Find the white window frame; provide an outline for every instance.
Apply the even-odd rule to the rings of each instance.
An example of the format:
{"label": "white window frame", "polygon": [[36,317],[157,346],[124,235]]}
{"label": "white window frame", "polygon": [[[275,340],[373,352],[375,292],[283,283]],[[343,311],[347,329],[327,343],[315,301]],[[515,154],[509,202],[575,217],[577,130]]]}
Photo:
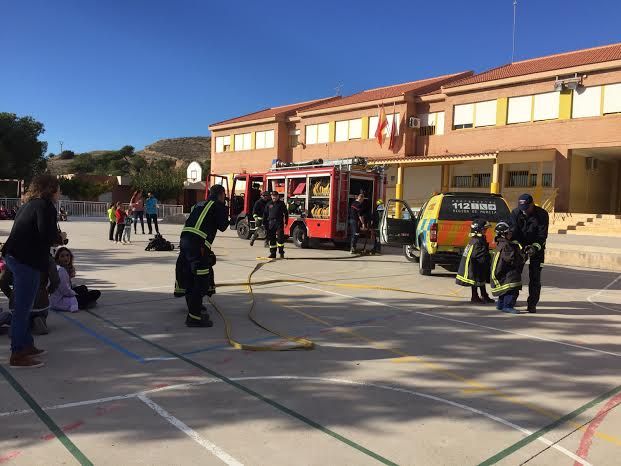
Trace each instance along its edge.
{"label": "white window frame", "polygon": [[[507,124],[514,124],[532,122],[533,100],[533,96],[531,95],[524,96],[508,97]],[[515,114],[512,119],[512,103]],[[519,116],[524,114],[526,116]]]}
{"label": "white window frame", "polygon": [[[453,110],[453,128],[458,130],[463,129],[470,128],[474,127],[474,103],[470,103],[466,104],[462,104],[454,105]],[[468,113],[470,116],[468,119]],[[456,127],[461,126],[461,128]],[[458,120],[458,116],[460,117]]]}
{"label": "white window frame", "polygon": [[604,104],[603,111],[604,115],[608,114],[621,113],[621,83],[616,83],[614,84],[609,84],[604,87]]}
{"label": "white window frame", "polygon": [[[270,149],[274,147],[274,129],[271,130],[257,131],[255,135],[255,149]],[[270,135],[271,137],[271,143],[270,140]]]}
{"label": "white window frame", "polygon": [[[216,139],[216,153],[221,153],[230,151],[230,136],[226,135],[228,136],[217,136]],[[229,149],[227,150],[226,148],[228,145]]]}
{"label": "white window frame", "polygon": [[329,123],[317,123],[319,124],[305,125],[305,145],[318,144],[329,143],[330,136]]}
{"label": "white window frame", "polygon": [[[497,101],[496,99],[490,100],[478,102],[474,103],[474,127],[483,127],[494,126],[496,125],[497,105]],[[485,112],[489,112],[485,119],[479,116]],[[491,116],[493,113],[493,117]]]}
{"label": "white window frame", "polygon": [[[593,86],[585,88],[582,92],[574,91],[572,102],[572,118],[580,118],[601,116],[601,98],[602,86]],[[591,102],[587,101],[587,97],[593,99]],[[583,98],[584,100],[580,102]],[[579,103],[579,105],[575,104]]]}
{"label": "white window frame", "polygon": [[247,133],[240,133],[234,135],[234,149],[236,152],[239,151],[251,150],[251,132]]}
{"label": "white window frame", "polygon": [[532,109],[533,121],[542,121],[558,119],[559,117],[560,93],[559,91],[553,91],[551,92],[536,94],[533,97]]}
{"label": "white window frame", "polygon": [[335,121],[335,142],[345,142],[345,141],[362,139],[362,119],[363,118]]}

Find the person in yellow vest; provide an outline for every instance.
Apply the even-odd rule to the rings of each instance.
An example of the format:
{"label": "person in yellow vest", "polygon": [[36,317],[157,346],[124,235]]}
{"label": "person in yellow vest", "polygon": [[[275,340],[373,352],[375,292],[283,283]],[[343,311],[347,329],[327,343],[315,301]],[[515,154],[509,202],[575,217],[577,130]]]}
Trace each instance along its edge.
{"label": "person in yellow vest", "polygon": [[176,273],[175,296],[185,296],[188,311],[185,324],[189,327],[212,327],[213,323],[205,311],[202,301],[204,295],[211,296],[215,291],[215,285],[213,269],[216,259],[211,249],[218,230],[224,232],[229,226],[228,212],[225,203],[225,189],[220,185],[214,185],[210,188],[208,199],[200,202],[195,205],[186,221],[180,237],[180,251],[176,266]]}

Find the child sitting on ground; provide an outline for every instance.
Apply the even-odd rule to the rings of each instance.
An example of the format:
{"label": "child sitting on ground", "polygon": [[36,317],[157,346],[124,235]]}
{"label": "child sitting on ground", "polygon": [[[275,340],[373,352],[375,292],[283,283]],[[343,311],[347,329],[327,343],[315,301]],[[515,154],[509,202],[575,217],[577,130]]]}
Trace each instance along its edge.
{"label": "child sitting on ground", "polygon": [[51,307],[56,310],[76,312],[80,309],[85,309],[94,305],[101,295],[101,292],[97,290],[90,290],[83,285],[72,287],[71,279],[75,277],[75,269],[73,263],[74,256],[70,250],[66,247],[61,247],[56,251],[55,260],[60,280],[58,288],[50,297],[51,303]]}
{"label": "child sitting on ground", "polygon": [[507,313],[516,314],[520,313],[515,308],[518,296],[522,286],[521,276],[525,261],[521,249],[521,247],[517,241],[512,241],[513,234],[510,226],[505,222],[499,222],[495,227],[497,248],[492,262],[491,273],[491,286],[493,295],[498,297],[497,305],[497,309]]}
{"label": "child sitting on ground", "polygon": [[124,220],[124,224],[123,235],[122,240],[123,244],[131,244],[131,226],[133,222],[130,209],[127,209],[125,212],[126,216]]}
{"label": "child sitting on ground", "polygon": [[[476,303],[494,303],[494,299],[490,298],[486,290],[486,285],[489,281],[491,260],[488,243],[485,234],[488,227],[489,229],[489,223],[483,219],[475,219],[471,225],[471,238],[464,251],[456,278],[456,284],[471,287],[472,294],[471,298],[471,302]],[[477,296],[480,289],[481,297]]]}

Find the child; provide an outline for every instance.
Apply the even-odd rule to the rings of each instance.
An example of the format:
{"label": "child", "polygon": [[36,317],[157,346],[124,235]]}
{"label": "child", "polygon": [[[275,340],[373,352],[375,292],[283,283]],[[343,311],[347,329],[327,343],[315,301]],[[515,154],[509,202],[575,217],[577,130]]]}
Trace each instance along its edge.
{"label": "child", "polygon": [[[471,227],[470,240],[464,251],[461,261],[456,279],[456,284],[464,286],[470,286],[472,291],[471,302],[476,303],[494,303],[493,299],[489,297],[485,287],[489,281],[490,273],[491,258],[489,252],[489,246],[486,238],[485,233],[490,224],[483,219],[477,219],[472,222]],[[481,297],[478,296],[477,288],[480,289]]]}
{"label": "child", "polygon": [[130,208],[125,211],[126,216],[125,217],[123,233],[123,244],[131,244],[131,226],[133,222],[133,220],[131,216],[130,215]]}
{"label": "child", "polygon": [[123,211],[121,202],[117,202],[116,205],[115,217],[116,221],[116,228],[115,243],[121,242],[124,228],[125,226],[125,219],[126,215],[124,209]]}
{"label": "child", "polygon": [[520,313],[514,307],[522,286],[521,277],[524,264],[524,258],[522,254],[521,247],[517,241],[512,241],[512,234],[511,227],[505,222],[499,222],[495,229],[497,246],[491,268],[491,284],[493,296],[498,296],[497,309],[507,313],[516,314]]}
{"label": "child", "polygon": [[57,291],[50,296],[53,309],[75,312],[79,309],[85,309],[94,305],[101,295],[101,292],[97,290],[90,290],[83,285],[72,287],[71,279],[75,277],[75,269],[73,263],[74,257],[71,251],[65,247],[60,247],[57,251],[55,257],[55,261],[60,279],[60,284]]}
{"label": "child", "polygon": [[109,223],[109,239],[110,241],[114,241],[114,233],[116,225],[116,218],[115,214],[116,210],[115,205],[114,203],[110,203],[107,212]]}

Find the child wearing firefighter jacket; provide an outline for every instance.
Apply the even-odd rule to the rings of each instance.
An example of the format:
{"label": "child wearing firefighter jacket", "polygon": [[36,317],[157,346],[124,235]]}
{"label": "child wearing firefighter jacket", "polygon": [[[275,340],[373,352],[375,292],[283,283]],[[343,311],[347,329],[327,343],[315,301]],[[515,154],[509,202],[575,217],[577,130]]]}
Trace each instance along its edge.
{"label": "child wearing firefighter jacket", "polygon": [[[471,302],[476,303],[492,303],[495,301],[488,294],[486,290],[486,283],[488,283],[490,278],[490,273],[491,259],[489,251],[489,246],[485,234],[485,232],[489,225],[484,219],[477,219],[472,222],[471,227],[470,240],[464,251],[461,261],[456,279],[458,285],[471,287],[472,295]],[[478,290],[480,290],[481,297],[478,297]]]}
{"label": "child wearing firefighter jacket", "polygon": [[514,307],[522,286],[521,276],[525,261],[519,242],[511,240],[513,236],[511,228],[506,222],[499,222],[495,228],[497,248],[492,262],[491,271],[491,282],[492,294],[498,297],[497,309],[507,313],[516,314],[520,313]]}

